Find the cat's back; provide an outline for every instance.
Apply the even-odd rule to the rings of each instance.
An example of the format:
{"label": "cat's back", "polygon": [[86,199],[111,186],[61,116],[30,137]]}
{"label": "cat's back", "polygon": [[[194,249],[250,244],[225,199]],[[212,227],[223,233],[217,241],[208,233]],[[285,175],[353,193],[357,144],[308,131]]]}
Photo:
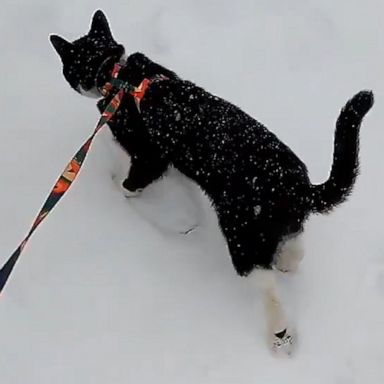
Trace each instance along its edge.
{"label": "cat's back", "polygon": [[275,166],[282,162],[286,167],[299,168],[305,172],[305,166],[289,148],[261,123],[235,105],[209,92],[189,81],[174,79],[156,83],[151,86],[147,101],[148,115],[155,135],[173,139],[167,141],[177,143],[180,155],[184,157],[187,153],[190,158],[205,158],[207,167],[209,167],[210,159],[225,158],[227,163],[235,162],[240,167],[257,166],[270,164]]}

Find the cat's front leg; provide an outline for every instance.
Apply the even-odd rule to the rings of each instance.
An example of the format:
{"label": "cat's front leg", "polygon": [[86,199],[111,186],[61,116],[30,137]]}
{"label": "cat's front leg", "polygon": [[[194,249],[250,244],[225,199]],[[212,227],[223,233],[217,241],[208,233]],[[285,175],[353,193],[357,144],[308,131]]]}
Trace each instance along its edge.
{"label": "cat's front leg", "polygon": [[128,177],[123,181],[121,186],[124,194],[127,198],[136,197],[141,193],[143,189],[154,181],[162,176],[167,169],[169,165],[169,163],[163,159],[160,158],[156,159],[150,159],[133,156],[132,159],[132,163],[129,172]]}
{"label": "cat's front leg", "polygon": [[123,181],[121,184],[121,188],[123,193],[126,198],[138,197],[141,193],[143,190],[143,188],[138,188],[134,190],[130,189],[131,188],[132,188],[129,184],[128,178],[124,180]]}

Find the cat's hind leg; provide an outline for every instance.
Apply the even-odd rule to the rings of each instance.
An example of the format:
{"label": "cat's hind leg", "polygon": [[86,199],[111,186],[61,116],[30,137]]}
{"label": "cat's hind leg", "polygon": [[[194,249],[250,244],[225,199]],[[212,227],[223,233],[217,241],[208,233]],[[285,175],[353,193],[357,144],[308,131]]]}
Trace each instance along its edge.
{"label": "cat's hind leg", "polygon": [[301,234],[296,234],[287,238],[282,244],[276,257],[276,261],[275,262],[276,268],[282,272],[296,272],[300,263],[304,256],[304,250],[302,242],[302,238]]}
{"label": "cat's hind leg", "polygon": [[232,204],[232,209],[228,209],[224,208],[218,212],[220,226],[227,241],[233,264],[238,274],[245,277],[262,290],[268,328],[268,338],[270,342],[270,346],[274,352],[284,355],[290,355],[293,348],[293,337],[287,322],[281,298],[278,291],[276,278],[277,272],[272,269],[274,258],[279,246],[281,239],[279,228],[277,224],[268,220],[269,215],[261,215],[256,218],[253,209],[234,209],[235,204]]}

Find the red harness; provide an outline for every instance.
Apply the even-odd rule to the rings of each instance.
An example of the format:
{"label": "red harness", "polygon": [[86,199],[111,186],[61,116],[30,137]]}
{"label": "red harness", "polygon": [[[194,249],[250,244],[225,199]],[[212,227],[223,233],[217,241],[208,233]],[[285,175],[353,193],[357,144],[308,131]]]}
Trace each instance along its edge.
{"label": "red harness", "polygon": [[152,83],[156,81],[163,80],[170,80],[165,76],[161,74],[157,75],[150,78],[144,78],[138,87],[135,87],[124,81],[117,78],[122,67],[120,64],[116,63],[114,66],[111,76],[112,80],[104,85],[100,91],[104,97],[108,96],[114,87],[115,88],[122,89],[126,92],[133,96],[136,105],[139,112],[140,112],[140,105],[141,101],[144,97],[147,90]]}

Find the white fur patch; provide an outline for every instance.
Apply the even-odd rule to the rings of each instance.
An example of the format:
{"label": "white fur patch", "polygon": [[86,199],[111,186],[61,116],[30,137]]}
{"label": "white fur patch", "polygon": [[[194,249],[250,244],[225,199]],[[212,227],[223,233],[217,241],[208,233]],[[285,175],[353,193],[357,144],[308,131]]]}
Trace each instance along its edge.
{"label": "white fur patch", "polygon": [[[288,329],[288,326],[283,307],[278,290],[276,278],[276,271],[272,270],[266,270],[256,269],[249,275],[248,279],[262,291],[266,315],[268,330],[268,337],[271,349],[275,352],[281,353],[284,355],[291,355],[293,345],[291,333]],[[287,331],[283,338],[276,337],[276,333]]]}
{"label": "white fur patch", "polygon": [[78,85],[77,89],[80,94],[87,97],[97,99],[101,98],[102,96],[97,88],[95,87],[87,91],[83,89],[84,88],[80,85]]}
{"label": "white fur patch", "polygon": [[299,235],[288,239],[284,242],[276,259],[276,266],[280,271],[285,272],[296,272],[298,268],[300,262],[304,256],[304,251],[301,239],[301,235]]}
{"label": "white fur patch", "polygon": [[142,190],[143,189],[138,189],[134,191],[132,191],[125,189],[121,184],[121,188],[123,193],[126,198],[130,198],[137,197],[141,194]]}

